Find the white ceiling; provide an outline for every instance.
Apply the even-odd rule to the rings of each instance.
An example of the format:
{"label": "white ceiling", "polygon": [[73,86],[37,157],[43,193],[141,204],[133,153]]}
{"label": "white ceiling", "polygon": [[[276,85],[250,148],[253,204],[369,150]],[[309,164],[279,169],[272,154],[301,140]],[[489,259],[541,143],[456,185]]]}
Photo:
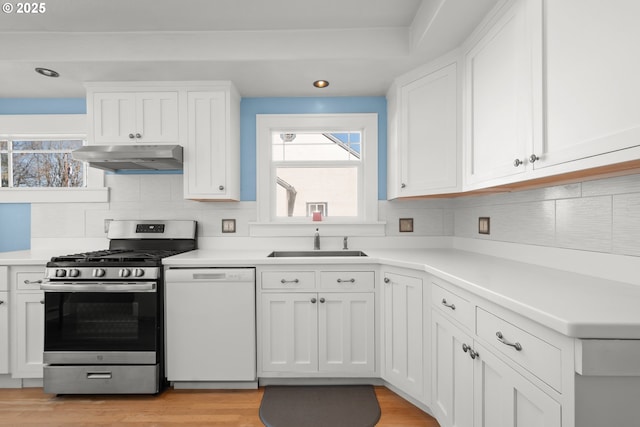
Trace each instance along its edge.
{"label": "white ceiling", "polygon": [[[0,98],[17,97],[83,97],[85,81],[206,80],[233,80],[243,97],[281,96],[383,96],[395,77],[456,47],[464,40],[497,0],[325,0],[318,2],[303,0],[49,0],[45,2],[46,12],[37,14],[0,13]],[[44,78],[33,71],[36,66],[50,68],[60,72],[60,78]],[[330,86],[322,90],[316,89],[310,84],[317,79],[330,80]]]}

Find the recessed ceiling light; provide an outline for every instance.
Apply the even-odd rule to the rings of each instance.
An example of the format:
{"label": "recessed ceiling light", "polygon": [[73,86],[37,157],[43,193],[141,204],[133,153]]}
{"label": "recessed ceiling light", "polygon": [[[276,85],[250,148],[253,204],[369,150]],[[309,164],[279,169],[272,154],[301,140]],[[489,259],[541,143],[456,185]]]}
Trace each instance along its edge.
{"label": "recessed ceiling light", "polygon": [[38,67],[34,69],[36,70],[35,71],[40,74],[48,77],[52,77],[54,78],[59,77],[59,73],[53,70],[45,68]]}
{"label": "recessed ceiling light", "polygon": [[314,82],[313,81],[313,86],[315,86],[317,88],[324,88],[328,86],[329,86],[329,82],[325,80],[318,80]]}

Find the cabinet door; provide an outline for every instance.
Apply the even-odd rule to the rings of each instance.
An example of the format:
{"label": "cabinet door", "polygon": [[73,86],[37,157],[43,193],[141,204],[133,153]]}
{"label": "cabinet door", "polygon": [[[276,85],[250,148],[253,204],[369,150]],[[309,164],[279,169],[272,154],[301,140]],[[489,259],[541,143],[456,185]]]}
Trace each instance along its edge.
{"label": "cabinet door", "polygon": [[[474,422],[473,412],[474,406],[474,360],[469,355],[469,351],[464,351],[462,346],[473,346],[473,339],[434,309],[432,313],[432,341],[433,345],[432,380],[432,394],[434,414],[443,427],[472,427]],[[476,424],[480,426],[495,426],[489,422],[488,424]]]}
{"label": "cabinet door", "polygon": [[175,144],[179,142],[179,125],[178,96],[178,92],[142,92],[136,94],[136,111],[135,142],[139,143],[156,144],[172,143]]}
{"label": "cabinet door", "polygon": [[263,293],[261,301],[262,325],[262,370],[266,372],[317,372],[318,368],[318,310],[317,295],[308,293]]}
{"label": "cabinet door", "polygon": [[9,373],[9,297],[9,293],[3,290],[0,294],[0,374],[5,374]]}
{"label": "cabinet door", "polygon": [[237,282],[225,283],[195,279],[191,282],[167,282],[166,293],[167,378],[171,381],[254,381],[256,376],[255,321],[255,285],[249,282]]}
{"label": "cabinet door", "polygon": [[561,405],[543,392],[485,348],[476,344],[476,349],[480,355],[475,361],[475,370],[474,391],[475,395],[474,406],[475,426],[506,427],[561,427]]}
{"label": "cabinet door", "polygon": [[400,121],[400,148],[401,156],[399,197],[426,195],[446,191],[455,192],[458,180],[457,109],[457,81],[456,64],[454,63],[420,78],[401,88]]}
{"label": "cabinet door", "polygon": [[189,92],[187,97],[188,107],[188,133],[187,148],[185,152],[185,197],[193,199],[209,199],[226,198],[229,194],[231,183],[227,183],[227,169],[235,166],[228,163],[228,145],[229,121],[227,107],[227,93],[223,91],[214,91],[212,92]]}
{"label": "cabinet door", "polygon": [[422,280],[412,277],[389,273],[385,273],[383,281],[383,318],[385,366],[384,365],[383,379],[420,400],[423,396],[423,387],[424,369],[429,369],[423,365],[423,285]]}
{"label": "cabinet door", "polygon": [[[488,181],[492,179],[515,176],[525,172],[526,158],[532,149],[532,129],[531,42],[528,33],[526,2],[530,0],[517,0],[510,5],[508,9],[465,56],[466,102],[465,143],[466,176],[469,184]],[[525,163],[513,163],[517,160]]]}
{"label": "cabinet door", "polygon": [[15,296],[15,302],[14,306],[15,310],[15,325],[14,330],[16,334],[13,340],[14,348],[12,352],[13,356],[11,373],[14,378],[42,378],[43,372],[44,328],[44,294],[41,292],[31,292],[27,293],[17,293]]}
{"label": "cabinet door", "polygon": [[128,144],[135,140],[136,128],[136,98],[134,93],[128,92],[107,92],[105,93],[97,92],[93,94],[92,112],[93,140],[93,144]]}
{"label": "cabinet door", "polygon": [[318,332],[319,352],[318,363],[320,372],[333,372],[353,374],[375,372],[374,293],[319,293],[318,298]]}
{"label": "cabinet door", "polygon": [[[640,62],[633,52],[637,52],[637,42],[640,37],[640,27],[637,23],[640,15],[640,1],[612,0],[604,8],[600,2],[575,0],[546,1],[544,23],[545,30],[546,126],[546,138],[543,145],[535,149],[541,160],[534,166],[542,167],[597,155],[640,145],[640,78]],[[636,159],[638,155],[624,157],[624,151],[619,161]]]}

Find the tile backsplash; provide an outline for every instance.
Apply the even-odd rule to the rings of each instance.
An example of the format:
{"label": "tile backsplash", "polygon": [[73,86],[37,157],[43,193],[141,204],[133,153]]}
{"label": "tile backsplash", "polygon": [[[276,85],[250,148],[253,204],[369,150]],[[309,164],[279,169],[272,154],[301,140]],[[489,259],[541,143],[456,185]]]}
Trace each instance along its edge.
{"label": "tile backsplash", "polygon": [[[454,218],[453,236],[459,237],[490,240],[623,255],[640,256],[640,174],[603,179],[510,193],[463,197],[450,200]],[[491,216],[491,235],[480,235],[477,231],[477,221],[480,216]]]}
{"label": "tile backsplash", "polygon": [[[381,221],[386,221],[386,236],[393,237],[394,245],[410,239],[415,248],[415,239],[448,236],[562,248],[623,255],[640,256],[640,175],[618,177],[509,193],[454,198],[379,202],[379,216]],[[105,238],[104,225],[106,219],[194,219],[198,221],[198,233],[200,238],[240,237],[249,238],[249,223],[256,220],[256,203],[252,201],[236,202],[198,202],[183,199],[182,175],[126,175],[108,174],[105,178],[110,191],[110,201],[106,203],[34,203],[31,209],[32,223],[31,234],[32,240],[55,238]],[[478,234],[478,217],[491,217],[491,235]],[[236,234],[222,233],[221,221],[227,218],[236,219]],[[399,232],[399,218],[413,218],[414,232]]]}

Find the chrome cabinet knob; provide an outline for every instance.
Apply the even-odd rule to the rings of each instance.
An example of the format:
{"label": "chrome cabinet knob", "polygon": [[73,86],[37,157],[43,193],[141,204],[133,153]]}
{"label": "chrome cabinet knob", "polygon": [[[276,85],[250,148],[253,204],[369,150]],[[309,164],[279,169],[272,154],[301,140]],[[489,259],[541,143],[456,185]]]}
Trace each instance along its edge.
{"label": "chrome cabinet knob", "polygon": [[310,302],[314,304],[315,304],[317,300],[316,300],[315,296],[314,298],[311,298]]}
{"label": "chrome cabinet knob", "polygon": [[141,139],[142,137],[143,136],[139,133],[136,133],[135,136],[137,139]]}
{"label": "chrome cabinet knob", "polygon": [[131,133],[128,135],[130,139],[134,139],[135,137],[136,136],[132,133]]}
{"label": "chrome cabinet knob", "polygon": [[391,280],[387,277],[385,277],[384,280],[385,283],[389,283],[390,281]]}
{"label": "chrome cabinet knob", "polygon": [[406,188],[406,184],[405,183],[401,183],[401,188]]}
{"label": "chrome cabinet knob", "polygon": [[225,187],[222,185],[220,185],[219,188],[220,191],[223,191]]}
{"label": "chrome cabinet knob", "polygon": [[524,164],[524,161],[519,159],[515,159],[513,165],[514,163],[514,167],[519,167],[519,166]]}
{"label": "chrome cabinet knob", "polygon": [[529,161],[532,163],[534,163],[539,160],[539,157],[537,155],[533,154],[529,157]]}
{"label": "chrome cabinet knob", "polygon": [[321,297],[319,300],[320,303],[325,303],[326,299],[325,301],[325,298]]}

